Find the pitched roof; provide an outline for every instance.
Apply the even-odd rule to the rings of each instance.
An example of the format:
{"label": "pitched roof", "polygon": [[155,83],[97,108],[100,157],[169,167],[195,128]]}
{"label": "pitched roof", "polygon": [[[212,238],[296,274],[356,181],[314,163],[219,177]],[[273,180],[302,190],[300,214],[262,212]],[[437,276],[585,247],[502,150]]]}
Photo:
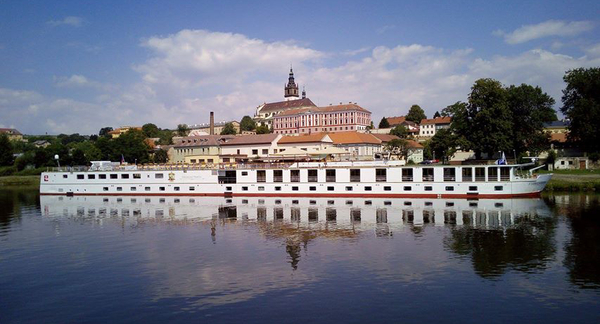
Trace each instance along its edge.
{"label": "pitched roof", "polygon": [[312,134],[307,135],[291,136],[283,136],[278,142],[278,144],[283,144],[302,143],[319,142],[323,142],[325,137],[328,135],[325,133],[314,133]]}
{"label": "pitched roof", "polygon": [[356,104],[351,103],[347,104],[335,105],[323,107],[311,107],[295,109],[285,111],[276,116],[287,116],[305,113],[316,112],[327,112],[350,111],[359,111],[366,112],[370,113],[371,112],[363,108]]}
{"label": "pitched roof", "polygon": [[329,137],[332,139],[334,144],[381,144],[381,140],[372,134],[355,132],[337,132],[335,133],[328,133]]}
{"label": "pitched roof", "polygon": [[265,144],[270,144],[281,135],[277,134],[257,134],[255,135],[248,135],[238,136],[220,145],[223,146],[242,145]]}
{"label": "pitched roof", "polygon": [[395,135],[385,134],[370,134],[372,135],[379,139],[382,143],[386,143],[394,139],[399,139],[399,137]]}
{"label": "pitched roof", "polygon": [[214,146],[218,146],[229,140],[230,140],[236,137],[233,135],[206,135],[202,136],[195,136],[183,137],[176,142],[172,147],[197,147]]}
{"label": "pitched roof", "polygon": [[451,117],[436,117],[438,118],[429,119],[425,119],[421,120],[421,125],[426,124],[450,124],[451,122]]}
{"label": "pitched roof", "polygon": [[551,134],[550,134],[552,143],[553,142],[564,143],[567,141],[567,134],[565,133],[553,133]]}
{"label": "pitched roof", "polygon": [[22,135],[17,129],[11,128],[0,128],[0,133],[4,133],[12,135]]}
{"label": "pitched roof", "polygon": [[404,116],[400,116],[396,117],[386,117],[386,119],[391,127],[401,124],[406,121],[406,117]]}
{"label": "pitched roof", "polygon": [[407,140],[407,147],[412,148],[424,148],[424,146],[417,142],[413,140]]}
{"label": "pitched roof", "polygon": [[261,113],[292,109],[300,108],[305,107],[317,107],[309,98],[304,98],[302,99],[276,102],[272,103],[265,103],[261,109]]}

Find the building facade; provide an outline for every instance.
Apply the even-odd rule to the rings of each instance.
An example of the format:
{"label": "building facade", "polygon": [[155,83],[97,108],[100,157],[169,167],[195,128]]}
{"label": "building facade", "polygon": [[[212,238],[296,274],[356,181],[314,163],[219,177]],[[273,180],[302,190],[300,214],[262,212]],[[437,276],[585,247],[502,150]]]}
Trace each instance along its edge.
{"label": "building facade", "polygon": [[284,136],[279,140],[277,144],[279,153],[284,152],[290,148],[299,149],[308,153],[315,152],[322,150],[333,145],[333,141],[328,134],[324,133],[314,133],[314,134],[295,136],[290,135]]}
{"label": "building facade", "polygon": [[198,136],[184,137],[176,140],[175,144],[170,147],[171,153],[169,155],[170,159],[170,163],[207,164],[220,163],[221,145],[229,140],[230,140],[236,137],[232,135],[207,135],[203,136]]}
{"label": "building facade", "polygon": [[357,132],[344,132],[330,133],[329,135],[332,140],[335,147],[342,149],[349,153],[349,155],[345,157],[349,159],[368,160],[374,160],[375,154],[382,153],[382,140],[371,134]]}
{"label": "building facade", "polygon": [[[189,136],[195,136],[210,135],[210,123],[205,123],[201,124],[196,124],[187,127],[190,129]],[[214,135],[219,135],[227,123],[231,123],[238,134],[240,133],[240,123],[237,121],[224,121],[220,122],[214,122]]]}
{"label": "building facade", "polygon": [[0,128],[0,134],[4,134],[7,136],[9,140],[14,141],[20,141],[23,139],[23,135],[16,129],[12,128]]}
{"label": "building facade", "polygon": [[419,135],[421,137],[433,137],[439,129],[449,128],[451,123],[451,117],[438,117],[431,119],[423,119],[420,124]]}
{"label": "building facade", "polygon": [[285,111],[273,117],[273,132],[279,134],[308,134],[316,132],[334,132],[357,131],[364,131],[371,124],[371,112],[354,103],[350,103],[332,106],[303,108]]}
{"label": "building facade", "polygon": [[238,136],[222,144],[221,145],[221,159],[226,163],[225,159],[232,161],[250,158],[259,158],[268,157],[277,152],[277,142],[282,136],[278,134],[261,134],[257,135]]}

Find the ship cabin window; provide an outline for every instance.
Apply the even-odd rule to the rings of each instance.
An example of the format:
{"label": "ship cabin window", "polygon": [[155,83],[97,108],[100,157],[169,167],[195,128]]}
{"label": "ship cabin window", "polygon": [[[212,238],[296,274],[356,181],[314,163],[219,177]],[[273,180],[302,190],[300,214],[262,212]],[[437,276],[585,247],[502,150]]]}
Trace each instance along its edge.
{"label": "ship cabin window", "polygon": [[245,187],[242,187],[242,191],[248,191],[248,187],[247,186],[243,186]]}
{"label": "ship cabin window", "polygon": [[350,169],[350,182],[360,182],[360,169]]}
{"label": "ship cabin window", "polygon": [[68,175],[64,174],[63,177],[64,178],[68,178]]}
{"label": "ship cabin window", "polygon": [[391,186],[385,186],[384,189],[384,191],[391,191]]}
{"label": "ship cabin window", "polygon": [[116,187],[117,191],[122,191],[122,187],[117,187],[117,189]]}
{"label": "ship cabin window", "polygon": [[426,191],[432,191],[432,186],[425,186],[424,189]]}
{"label": "ship cabin window", "polygon": [[257,170],[257,182],[266,182],[266,171],[264,170]]}
{"label": "ship cabin window", "polygon": [[431,202],[425,202],[425,206],[429,206],[427,207],[432,206],[433,206],[433,203]]}
{"label": "ship cabin window", "polygon": [[103,191],[109,191],[109,188],[107,187],[103,187]]}
{"label": "ship cabin window", "polygon": [[449,181],[451,182],[456,180],[456,169],[453,167],[449,168],[445,168],[443,169],[444,175],[444,181]]}
{"label": "ship cabin window", "polygon": [[477,191],[478,189],[478,187],[476,186],[469,186],[468,191]]}
{"label": "ship cabin window", "polygon": [[452,186],[446,186],[446,191],[454,191],[454,187]]}
{"label": "ship cabin window", "polygon": [[243,176],[247,176],[248,174],[248,172],[246,171],[242,171],[241,174]]}
{"label": "ship cabin window", "polygon": [[387,180],[387,170],[385,169],[376,169],[376,182],[386,182]]}
{"label": "ship cabin window", "polygon": [[145,201],[146,203],[150,203],[151,201],[151,199],[150,198],[146,198]]}
{"label": "ship cabin window", "polygon": [[189,189],[189,191],[195,191],[195,187],[194,186],[190,186]]}
{"label": "ship cabin window", "polygon": [[151,187],[145,187],[145,191],[151,191]]}
{"label": "ship cabin window", "polygon": [[326,172],[326,182],[336,182],[336,170],[334,169],[327,169]]}
{"label": "ship cabin window", "polygon": [[413,180],[413,169],[411,168],[403,168],[402,171],[402,181],[408,182],[412,182]]}
{"label": "ship cabin window", "polygon": [[95,179],[95,175],[93,174],[89,174],[88,177],[88,179]]}
{"label": "ship cabin window", "polygon": [[475,170],[475,181],[480,182],[486,181],[485,180],[485,167],[476,167]]}
{"label": "ship cabin window", "polygon": [[133,178],[136,179],[141,179],[141,174],[137,173],[135,173],[134,175],[133,173]]}
{"label": "ship cabin window", "polygon": [[300,170],[290,170],[290,181],[293,182],[300,182]]}
{"label": "ship cabin window", "polygon": [[292,189],[292,191],[298,191],[299,189],[299,187],[295,186],[293,186]]}
{"label": "ship cabin window", "polygon": [[353,189],[353,187],[351,186],[347,186],[346,189],[346,191],[352,191]]}
{"label": "ship cabin window", "polygon": [[502,208],[503,207],[503,203],[495,203],[494,207],[495,206],[497,208]]}
{"label": "ship cabin window", "polygon": [[309,169],[308,172],[308,182],[317,182],[318,180],[318,170],[314,169]]}
{"label": "ship cabin window", "polygon": [[165,187],[159,187],[159,191],[165,191]]}
{"label": "ship cabin window", "polygon": [[243,199],[242,202],[242,204],[248,204],[248,200],[247,199]]}
{"label": "ship cabin window", "polygon": [[413,203],[409,201],[405,201],[404,204],[406,206],[411,206],[412,204]]}
{"label": "ship cabin window", "polygon": [[174,187],[174,191],[180,191],[180,187],[176,186],[178,187]]}
{"label": "ship cabin window", "polygon": [[423,181],[426,182],[433,182],[434,180],[434,168],[423,168],[422,171],[423,175],[422,173]]}
{"label": "ship cabin window", "polygon": [[258,191],[264,191],[265,190],[264,186],[259,186],[258,189]]}
{"label": "ship cabin window", "polygon": [[411,191],[412,189],[412,187],[410,186],[404,186],[404,191]]}
{"label": "ship cabin window", "polygon": [[495,191],[503,191],[503,186],[496,186],[494,187]]}
{"label": "ship cabin window", "polygon": [[161,179],[165,176],[161,173],[157,173],[156,175],[155,173],[155,179]]}
{"label": "ship cabin window", "polygon": [[498,167],[489,167],[488,170],[488,181],[498,181]]}
{"label": "ship cabin window", "polygon": [[129,179],[129,174],[121,174],[121,178],[124,179]]}
{"label": "ship cabin window", "polygon": [[137,188],[135,187],[130,187],[130,191],[136,191]]}
{"label": "ship cabin window", "polygon": [[462,181],[465,182],[472,182],[473,180],[473,169],[469,167],[464,167],[466,168],[462,168]]}
{"label": "ship cabin window", "polygon": [[118,174],[110,174],[110,179],[118,179]]}
{"label": "ship cabin window", "polygon": [[314,186],[312,186],[308,188],[310,189],[308,190],[312,191],[316,191],[316,187]]}
{"label": "ship cabin window", "polygon": [[273,170],[274,183],[275,182],[283,182],[283,170]]}
{"label": "ship cabin window", "polygon": [[174,203],[180,203],[180,199],[176,198],[175,200],[174,198]]}
{"label": "ship cabin window", "polygon": [[478,203],[476,202],[469,202],[469,207],[478,207]]}
{"label": "ship cabin window", "polygon": [[372,191],[372,187],[370,186],[365,186],[364,190],[367,191]]}
{"label": "ship cabin window", "polygon": [[281,191],[281,186],[276,186],[275,189],[275,191]]}
{"label": "ship cabin window", "polygon": [[314,200],[310,200],[309,203],[311,205],[316,205],[316,201]]}
{"label": "ship cabin window", "polygon": [[159,203],[165,203],[166,202],[165,198],[160,198],[159,201]]}
{"label": "ship cabin window", "polygon": [[332,186],[328,186],[327,189],[329,191],[334,191],[334,187]]}
{"label": "ship cabin window", "polygon": [[454,205],[454,203],[452,202],[446,202],[446,207],[453,207]]}
{"label": "ship cabin window", "polygon": [[77,179],[84,179],[84,175],[82,174],[78,174],[77,177]]}
{"label": "ship cabin window", "polygon": [[368,200],[363,203],[366,205],[372,205],[372,201],[370,200]]}
{"label": "ship cabin window", "polygon": [[99,174],[99,179],[106,179],[106,174]]}
{"label": "ship cabin window", "polygon": [[329,205],[333,205],[336,203],[332,200],[328,200],[327,203]]}
{"label": "ship cabin window", "polygon": [[500,180],[503,181],[509,181],[510,179],[510,168],[506,167],[500,167]]}

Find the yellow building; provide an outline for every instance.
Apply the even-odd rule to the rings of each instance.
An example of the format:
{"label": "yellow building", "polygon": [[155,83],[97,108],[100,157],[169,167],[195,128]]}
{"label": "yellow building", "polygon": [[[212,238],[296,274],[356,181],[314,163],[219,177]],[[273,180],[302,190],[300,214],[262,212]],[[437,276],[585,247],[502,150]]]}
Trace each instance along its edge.
{"label": "yellow building", "polygon": [[170,163],[205,164],[212,164],[221,163],[219,156],[221,153],[221,144],[236,137],[232,135],[206,135],[204,136],[199,136],[183,137],[177,140],[175,144],[170,149]]}
{"label": "yellow building", "polygon": [[138,130],[142,131],[142,127],[127,126],[123,126],[121,127],[109,132],[108,135],[109,133],[112,137],[114,139],[118,138],[121,135],[132,129]]}
{"label": "yellow building", "polygon": [[0,134],[6,134],[9,140],[14,141],[20,141],[23,139],[23,135],[17,130],[12,128],[0,128]]}

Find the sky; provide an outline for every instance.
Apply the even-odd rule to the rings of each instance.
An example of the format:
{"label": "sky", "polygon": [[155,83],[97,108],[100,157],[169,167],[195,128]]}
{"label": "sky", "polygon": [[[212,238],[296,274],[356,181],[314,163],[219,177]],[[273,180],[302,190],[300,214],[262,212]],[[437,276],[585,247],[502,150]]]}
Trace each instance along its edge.
{"label": "sky", "polygon": [[404,116],[412,104],[420,105],[428,116],[458,101],[466,101],[472,85],[478,78],[494,78],[506,85],[526,83],[540,88],[556,100],[555,109],[560,109],[564,72],[577,67],[600,67],[600,2],[594,1],[228,1],[4,1],[0,2],[0,127],[16,128],[24,134],[97,134],[101,128],[154,123],[162,128],[175,128],[180,123],[191,124],[208,122],[209,111],[214,111],[216,121],[239,120],[245,115],[253,115],[257,106],[265,102],[281,101],[290,66],[294,69],[296,80],[317,106],[354,102],[371,111],[376,125],[383,116]]}

